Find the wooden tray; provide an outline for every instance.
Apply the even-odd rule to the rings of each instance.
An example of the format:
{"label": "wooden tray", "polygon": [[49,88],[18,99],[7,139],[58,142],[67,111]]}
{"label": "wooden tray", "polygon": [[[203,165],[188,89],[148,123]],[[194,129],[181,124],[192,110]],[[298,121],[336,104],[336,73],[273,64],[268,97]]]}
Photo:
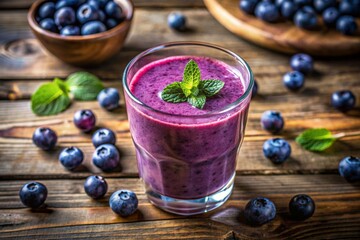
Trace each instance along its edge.
{"label": "wooden tray", "polygon": [[[239,0],[203,0],[209,11],[222,25],[235,34],[249,41],[264,47],[282,52],[288,53],[305,52],[315,56],[340,56],[360,54],[360,33],[359,28],[356,36],[345,36],[332,29],[321,28],[316,31],[311,31],[303,30],[298,28],[290,22],[283,22],[272,24],[264,22],[251,15],[245,13],[239,9]],[[360,22],[358,19],[358,25],[360,29]]]}

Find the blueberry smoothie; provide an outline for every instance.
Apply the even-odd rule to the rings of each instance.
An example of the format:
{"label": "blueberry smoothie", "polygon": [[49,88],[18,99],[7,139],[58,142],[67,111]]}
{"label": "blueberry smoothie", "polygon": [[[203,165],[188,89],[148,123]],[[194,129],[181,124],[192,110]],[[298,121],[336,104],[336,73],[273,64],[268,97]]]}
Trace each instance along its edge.
{"label": "blueberry smoothie", "polygon": [[[174,56],[152,61],[145,65],[135,73],[129,81],[129,89],[134,96],[146,106],[139,106],[127,99],[127,108],[131,131],[136,150],[139,173],[145,184],[155,192],[168,197],[179,199],[198,199],[209,195],[224,187],[234,176],[236,164],[236,157],[242,140],[247,117],[250,96],[243,100],[242,104],[235,104],[245,92],[244,80],[240,71],[218,60],[212,58],[189,56]],[[225,84],[218,94],[208,99],[203,109],[196,108],[186,102],[180,103],[169,103],[161,99],[161,93],[165,86],[176,81],[181,81],[185,66],[192,58],[200,68],[201,80],[214,79],[222,80]],[[233,109],[228,106],[235,102]],[[228,108],[231,110],[221,111]]]}

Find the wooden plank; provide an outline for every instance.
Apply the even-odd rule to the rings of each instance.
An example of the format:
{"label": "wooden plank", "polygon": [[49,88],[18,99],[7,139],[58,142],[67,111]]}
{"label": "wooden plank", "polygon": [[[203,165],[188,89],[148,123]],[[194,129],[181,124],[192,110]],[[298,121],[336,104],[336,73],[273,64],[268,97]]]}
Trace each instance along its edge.
{"label": "wooden plank", "polygon": [[[356,115],[345,115],[336,111],[329,106],[329,95],[337,89],[337,78],[329,76],[328,81],[323,81],[319,84],[315,79],[308,82],[304,92],[297,94],[290,93],[281,85],[281,81],[275,81],[259,76],[260,96],[255,98],[251,104],[245,140],[240,151],[237,168],[238,172],[251,174],[258,173],[278,174],[283,173],[313,173],[336,172],[339,160],[348,155],[360,156],[360,137],[353,137],[337,143],[330,149],[321,154],[308,152],[302,149],[294,142],[294,138],[304,129],[314,127],[326,127],[335,133],[342,132],[350,132],[360,128],[360,122]],[[66,111],[56,116],[38,117],[31,112],[28,101],[0,101],[0,171],[0,178],[23,178],[29,175],[42,178],[53,177],[84,177],[90,172],[100,173],[91,163],[91,157],[94,149],[91,143],[91,136],[79,132],[72,123],[72,118],[75,111],[79,109],[92,108],[98,117],[98,126],[108,127],[116,131],[118,140],[118,146],[122,153],[121,170],[106,176],[137,176],[137,172],[134,147],[131,141],[125,110],[125,106],[122,99],[121,107],[118,111],[110,113],[105,111],[95,102],[76,102]],[[259,122],[262,112],[269,109],[273,109],[281,111],[285,119],[285,130],[279,135],[289,140],[292,147],[292,158],[282,165],[274,165],[262,156],[262,145],[264,141],[272,136],[261,129]],[[79,146],[84,152],[86,157],[83,169],[74,173],[66,171],[57,161],[57,157],[62,147],[70,146],[72,145]],[[45,153],[31,144],[31,136],[35,129],[41,126],[48,126],[54,129],[59,134],[59,148],[51,153]],[[16,87],[24,95],[29,95],[42,81],[6,81],[5,86]],[[342,86],[360,92],[360,87],[356,78],[345,80]],[[119,88],[122,94],[121,82],[105,81],[106,85]],[[286,101],[290,104],[282,104]]]}
{"label": "wooden plank", "polygon": [[[116,131],[118,141],[117,145],[121,152],[121,170],[114,173],[106,174],[108,176],[137,176],[135,152],[131,139],[125,114],[124,103],[118,112],[109,113],[100,108],[96,102],[75,102],[69,110],[56,116],[44,117],[37,117],[32,114],[27,101],[17,101],[13,102],[0,102],[0,124],[0,178],[22,178],[28,176],[33,176],[42,178],[53,177],[84,177],[90,172],[100,173],[98,169],[91,164],[91,157],[94,150],[90,135],[81,133],[75,127],[72,122],[73,113],[78,109],[92,108],[98,117],[98,126],[107,127]],[[275,165],[263,157],[262,150],[262,143],[272,136],[260,129],[259,120],[262,110],[266,109],[262,102],[254,101],[251,106],[245,140],[240,152],[236,171],[243,173],[304,173],[333,172],[337,170],[338,163],[344,156],[351,155],[360,156],[360,137],[348,138],[336,143],[333,147],[323,153],[311,153],[300,148],[293,140],[303,129],[311,127],[326,127],[335,132],[343,131],[350,132],[355,129],[360,129],[360,121],[355,117],[345,117],[341,114],[334,111],[327,113],[306,112],[306,108],[295,112],[288,109],[283,111],[286,123],[286,129],[281,136],[288,139],[292,147],[292,159],[281,165]],[[31,142],[32,133],[38,126],[49,126],[59,134],[59,147],[51,153],[44,152],[36,148]],[[57,161],[57,157],[62,148],[72,145],[78,146],[83,150],[85,155],[84,168],[74,173],[65,170]],[[281,106],[282,100],[278,104],[271,105],[271,107]],[[295,105],[299,109],[305,106]],[[302,116],[308,116],[305,120]]]}
{"label": "wooden plank", "polygon": [[[233,231],[236,237],[249,239],[264,238],[323,238],[356,237],[360,232],[360,201],[358,189],[359,185],[346,183],[339,175],[310,175],[306,176],[292,175],[280,175],[278,176],[237,176],[233,194],[227,203],[219,209],[212,212],[187,218],[166,213],[156,208],[147,202],[142,190],[142,183],[136,179],[108,179],[110,189],[105,198],[98,201],[90,200],[82,190],[82,180],[47,180],[41,181],[49,188],[49,194],[46,203],[48,208],[32,211],[23,207],[18,199],[18,190],[25,181],[2,181],[0,187],[0,230],[2,238],[23,238],[31,236],[37,238],[56,238],[60,236],[67,238],[77,237],[81,238],[100,237],[110,233],[112,237],[127,238],[135,238],[140,236],[144,239],[202,239],[221,239]],[[257,196],[269,197],[276,205],[278,212],[276,219],[272,222],[261,227],[255,228],[246,225],[242,216],[243,209],[249,199]],[[111,191],[125,187],[135,190],[139,198],[139,211],[128,218],[121,218],[112,213],[107,204],[107,200]],[[303,222],[294,221],[289,218],[288,211],[288,202],[292,196],[299,193],[306,193],[313,197],[317,206],[314,216]]]}
{"label": "wooden plank", "polygon": [[[289,58],[279,54],[270,52],[264,49],[256,47],[231,34],[210,16],[206,10],[200,9],[183,10],[188,17],[191,32],[183,33],[174,32],[166,25],[166,18],[170,10],[140,9],[135,15],[134,24],[124,49],[107,62],[97,68],[88,69],[105,79],[120,79],[124,68],[130,59],[143,50],[163,42],[174,41],[189,41],[193,40],[209,42],[223,46],[241,55],[248,61],[257,77],[264,77],[270,82],[274,79],[280,79],[282,74],[289,70]],[[0,53],[0,79],[47,79],[57,77],[65,77],[70,73],[79,69],[60,62],[45,52],[33,37],[28,28],[24,11],[3,12],[0,16],[0,49],[4,49]],[[339,81],[355,78],[359,73],[360,56],[356,58],[332,59],[319,59],[314,63],[318,73],[313,78],[322,83],[328,76],[336,76]]]}
{"label": "wooden plank", "polygon": [[[204,7],[202,0],[174,0],[170,1],[166,0],[133,0],[135,7],[160,7],[158,8],[170,7],[174,8],[174,7],[178,8],[183,7]],[[30,7],[33,2],[35,2],[35,0],[3,0],[1,1],[0,2],[0,10],[11,9],[25,9]]]}
{"label": "wooden plank", "polygon": [[[213,39],[219,43],[223,41],[223,34],[229,33],[225,29],[212,18],[205,9],[185,10],[184,12],[188,17],[192,32],[186,33],[180,33],[172,31],[167,25],[167,16],[171,10],[155,10],[157,9],[146,10],[140,9],[135,14],[133,26],[124,49],[107,62],[94,70],[96,74],[103,78],[112,79],[119,79],[126,64],[137,54],[142,50],[159,44],[163,42],[175,41],[198,40],[206,41],[209,39]],[[18,79],[31,79],[61,77],[65,77],[70,73],[79,69],[62,63],[54,57],[47,54],[41,46],[39,42],[35,40],[27,25],[26,15],[26,11],[14,11],[10,12],[6,12],[0,15],[0,48],[4,49],[0,54],[0,66],[2,70],[1,77],[3,79],[13,78]],[[213,29],[213,25],[217,25],[216,34],[207,31],[203,26],[207,26]],[[233,40],[237,41],[237,37],[233,36]],[[212,35],[216,36],[215,39]]]}

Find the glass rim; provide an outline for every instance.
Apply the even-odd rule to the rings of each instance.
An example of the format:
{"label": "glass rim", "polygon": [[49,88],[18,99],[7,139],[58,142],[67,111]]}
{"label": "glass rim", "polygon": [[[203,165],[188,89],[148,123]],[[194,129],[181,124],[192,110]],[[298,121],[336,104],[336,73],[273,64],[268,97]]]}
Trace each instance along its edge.
{"label": "glass rim", "polygon": [[[235,53],[222,47],[216,45],[203,42],[193,41],[179,41],[175,42],[170,42],[161,44],[143,51],[134,57],[127,65],[124,70],[122,80],[123,86],[126,94],[135,102],[145,108],[149,110],[160,114],[167,115],[175,117],[188,118],[195,118],[210,117],[216,115],[225,113],[232,110],[242,103],[248,97],[252,90],[254,83],[254,78],[253,73],[250,67],[246,61],[241,57]],[[188,115],[174,114],[158,110],[151,107],[146,104],[138,99],[130,90],[127,81],[127,75],[130,69],[136,61],[145,56],[158,51],[162,49],[177,46],[197,46],[215,49],[223,52],[235,58],[235,60],[243,64],[248,72],[250,80],[245,92],[235,101],[227,105],[220,109],[216,110],[210,111],[204,114],[192,115]]]}

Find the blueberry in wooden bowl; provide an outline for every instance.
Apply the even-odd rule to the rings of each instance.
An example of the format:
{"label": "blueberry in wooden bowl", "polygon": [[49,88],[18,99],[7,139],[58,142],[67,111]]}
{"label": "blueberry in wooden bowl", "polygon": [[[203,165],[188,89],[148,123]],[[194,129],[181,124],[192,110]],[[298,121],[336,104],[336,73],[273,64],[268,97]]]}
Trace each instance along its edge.
{"label": "blueberry in wooden bowl", "polygon": [[35,36],[50,53],[66,63],[78,66],[91,66],[100,64],[114,55],[122,48],[131,25],[134,11],[134,6],[131,0],[102,0],[98,1],[84,0],[59,0],[55,1],[47,0],[38,0],[33,3],[28,13],[28,21],[31,29]]}

